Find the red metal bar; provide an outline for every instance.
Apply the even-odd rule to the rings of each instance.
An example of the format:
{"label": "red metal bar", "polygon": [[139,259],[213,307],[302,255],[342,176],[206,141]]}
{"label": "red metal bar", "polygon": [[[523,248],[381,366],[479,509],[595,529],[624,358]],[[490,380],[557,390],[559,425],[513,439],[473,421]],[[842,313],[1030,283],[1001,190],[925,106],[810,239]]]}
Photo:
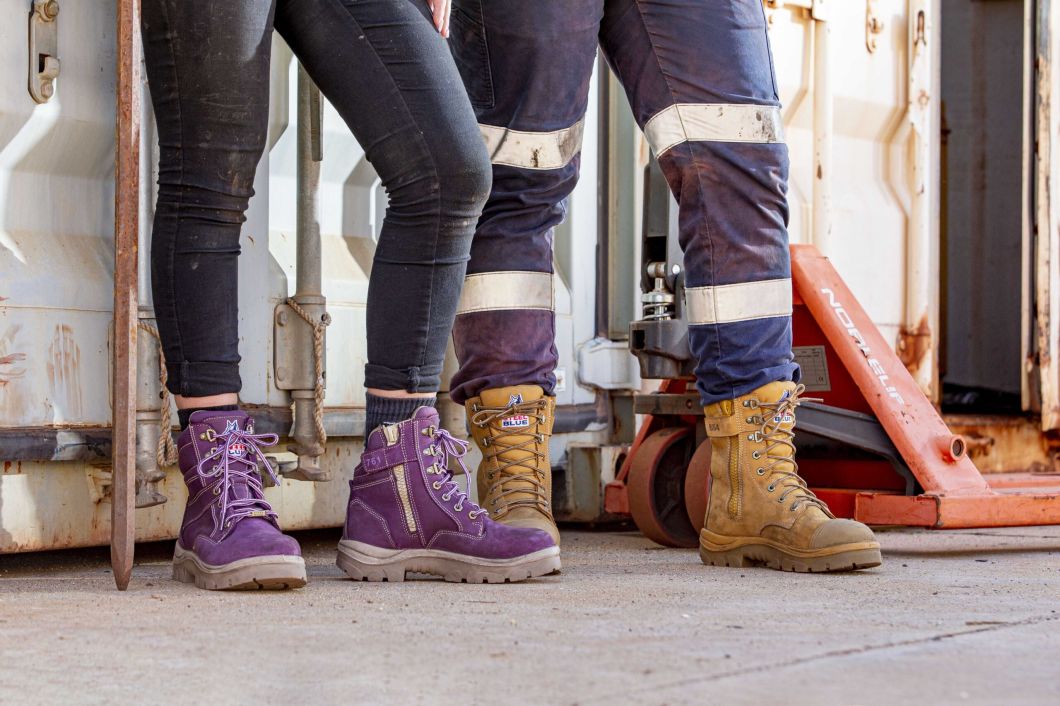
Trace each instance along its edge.
{"label": "red metal bar", "polygon": [[811,245],[797,245],[791,247],[793,279],[799,294],[861,392],[925,491],[944,494],[981,493],[988,490],[987,484],[967,455],[964,441],[949,430],[932,404],[923,394],[912,377],[884,339],[828,260]]}
{"label": "red metal bar", "polygon": [[137,275],[139,214],[140,100],[140,44],[138,0],[119,0],[117,7],[117,58],[116,107],[114,271],[114,345],[112,403],[113,407],[111,549],[111,560],[115,582],[119,590],[126,590],[131,577],[135,543],[135,465],[138,304]]}

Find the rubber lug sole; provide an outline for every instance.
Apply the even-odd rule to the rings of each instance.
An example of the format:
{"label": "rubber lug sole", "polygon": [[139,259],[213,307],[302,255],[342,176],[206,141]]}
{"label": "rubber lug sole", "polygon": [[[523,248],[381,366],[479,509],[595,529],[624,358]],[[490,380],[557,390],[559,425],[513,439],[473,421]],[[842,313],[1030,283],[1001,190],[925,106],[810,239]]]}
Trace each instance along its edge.
{"label": "rubber lug sole", "polygon": [[772,545],[750,542],[727,548],[717,548],[706,546],[701,538],[699,551],[702,562],[707,565],[737,568],[764,567],[776,570],[803,573],[824,573],[853,571],[881,566],[882,558],[878,544],[866,543],[837,547],[832,550],[820,550],[802,555],[784,551]]}
{"label": "rubber lug sole", "polygon": [[274,555],[248,558],[220,566],[205,564],[192,552],[182,549],[178,542],[173,561],[173,579],[185,583],[191,583],[204,590],[282,590],[304,587],[308,581],[303,557],[288,555]]}
{"label": "rubber lug sole", "polygon": [[551,547],[524,556],[503,560],[478,559],[444,551],[427,549],[392,550],[343,539],[338,546],[337,565],[354,580],[377,582],[404,582],[408,572],[423,573],[438,576],[449,582],[478,583],[512,583],[560,572],[561,566],[559,547]]}

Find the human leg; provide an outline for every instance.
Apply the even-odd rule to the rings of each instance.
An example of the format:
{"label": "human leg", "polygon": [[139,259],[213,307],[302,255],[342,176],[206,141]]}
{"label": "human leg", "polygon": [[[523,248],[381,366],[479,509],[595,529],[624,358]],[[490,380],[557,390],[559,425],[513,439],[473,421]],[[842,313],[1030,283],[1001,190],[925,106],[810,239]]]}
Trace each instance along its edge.
{"label": "human leg", "polygon": [[559,537],[551,512],[551,470],[547,447],[553,421],[556,362],[552,248],[553,229],[564,216],[564,201],[577,182],[582,129],[603,6],[601,0],[580,0],[557,3],[529,3],[512,0],[456,0],[454,8],[451,43],[490,152],[493,165],[493,187],[476,232],[464,290],[453,336],[460,367],[452,382],[452,399],[465,405],[472,433],[484,456],[477,475],[479,497],[495,519],[514,526],[540,527]]}
{"label": "human leg", "polygon": [[369,418],[392,423],[368,430],[365,452],[353,476],[345,530],[339,546],[338,564],[355,579],[402,580],[406,571],[424,571],[459,581],[520,580],[559,569],[558,551],[546,533],[502,527],[491,521],[457,486],[453,474],[465,446],[440,427],[436,410],[419,406],[439,389],[442,364],[461,290],[474,228],[489,189],[489,163],[474,117],[448,49],[428,19],[427,4],[418,0],[324,0],[310,4],[280,0],[276,24],[311,76],[350,127],[379,174],[390,199],[372,270],[368,302],[368,362],[365,373],[370,396]]}
{"label": "human leg", "polygon": [[[237,0],[221,4],[200,0],[144,0],[142,18],[144,53],[158,128],[160,154],[158,196],[152,238],[152,282],[156,314],[169,374],[169,387],[185,410],[179,442],[179,465],[190,493],[174,557],[174,577],[208,589],[297,587],[306,583],[305,569],[297,542],[281,533],[275,512],[264,499],[257,463],[265,460],[260,448],[276,440],[254,433],[252,419],[232,406],[240,386],[238,363],[237,261],[241,226],[265,140],[268,108],[269,42],[272,29],[272,0]],[[220,406],[228,408],[190,412],[194,408]]]}
{"label": "human leg", "polygon": [[788,162],[764,16],[760,0],[607,0],[600,44],[626,90],[635,114],[678,201],[680,240],[684,254],[685,308],[699,391],[713,448],[710,496],[700,550],[705,562],[740,566],[751,562],[796,571],[822,571],[860,568],[879,564],[879,548],[870,530],[860,523],[836,519],[798,476],[792,431],[801,388],[791,352],[791,291],[786,198]]}

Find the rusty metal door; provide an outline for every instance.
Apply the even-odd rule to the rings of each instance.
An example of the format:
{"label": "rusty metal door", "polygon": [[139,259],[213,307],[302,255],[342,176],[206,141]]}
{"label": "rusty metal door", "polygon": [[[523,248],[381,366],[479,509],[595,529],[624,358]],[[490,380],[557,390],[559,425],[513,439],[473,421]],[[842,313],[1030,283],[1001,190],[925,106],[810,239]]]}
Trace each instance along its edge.
{"label": "rusty metal door", "polygon": [[1035,348],[1031,360],[1036,361],[1039,374],[1039,398],[1043,431],[1060,428],[1060,360],[1057,356],[1060,345],[1060,179],[1055,172],[1060,166],[1060,81],[1052,61],[1058,51],[1056,43],[1060,40],[1060,3],[1056,0],[1038,0],[1035,14],[1034,63],[1034,135],[1036,143],[1034,153],[1034,199],[1033,258],[1035,335],[1032,343]]}

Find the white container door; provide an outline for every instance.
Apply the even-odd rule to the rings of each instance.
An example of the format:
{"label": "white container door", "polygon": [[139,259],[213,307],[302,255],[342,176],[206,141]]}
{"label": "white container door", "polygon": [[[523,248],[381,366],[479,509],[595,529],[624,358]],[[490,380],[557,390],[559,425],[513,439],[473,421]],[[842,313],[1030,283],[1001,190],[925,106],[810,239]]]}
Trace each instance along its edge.
{"label": "white container door", "polygon": [[1052,61],[1058,51],[1057,43],[1060,39],[1060,3],[1053,0],[1040,0],[1037,4],[1035,50],[1036,55],[1035,92],[1036,134],[1037,146],[1035,158],[1035,240],[1034,249],[1036,285],[1035,289],[1036,357],[1039,371],[1042,430],[1060,429],[1060,360],[1057,356],[1060,345],[1060,232],[1060,180],[1055,170],[1060,169],[1060,81]]}

